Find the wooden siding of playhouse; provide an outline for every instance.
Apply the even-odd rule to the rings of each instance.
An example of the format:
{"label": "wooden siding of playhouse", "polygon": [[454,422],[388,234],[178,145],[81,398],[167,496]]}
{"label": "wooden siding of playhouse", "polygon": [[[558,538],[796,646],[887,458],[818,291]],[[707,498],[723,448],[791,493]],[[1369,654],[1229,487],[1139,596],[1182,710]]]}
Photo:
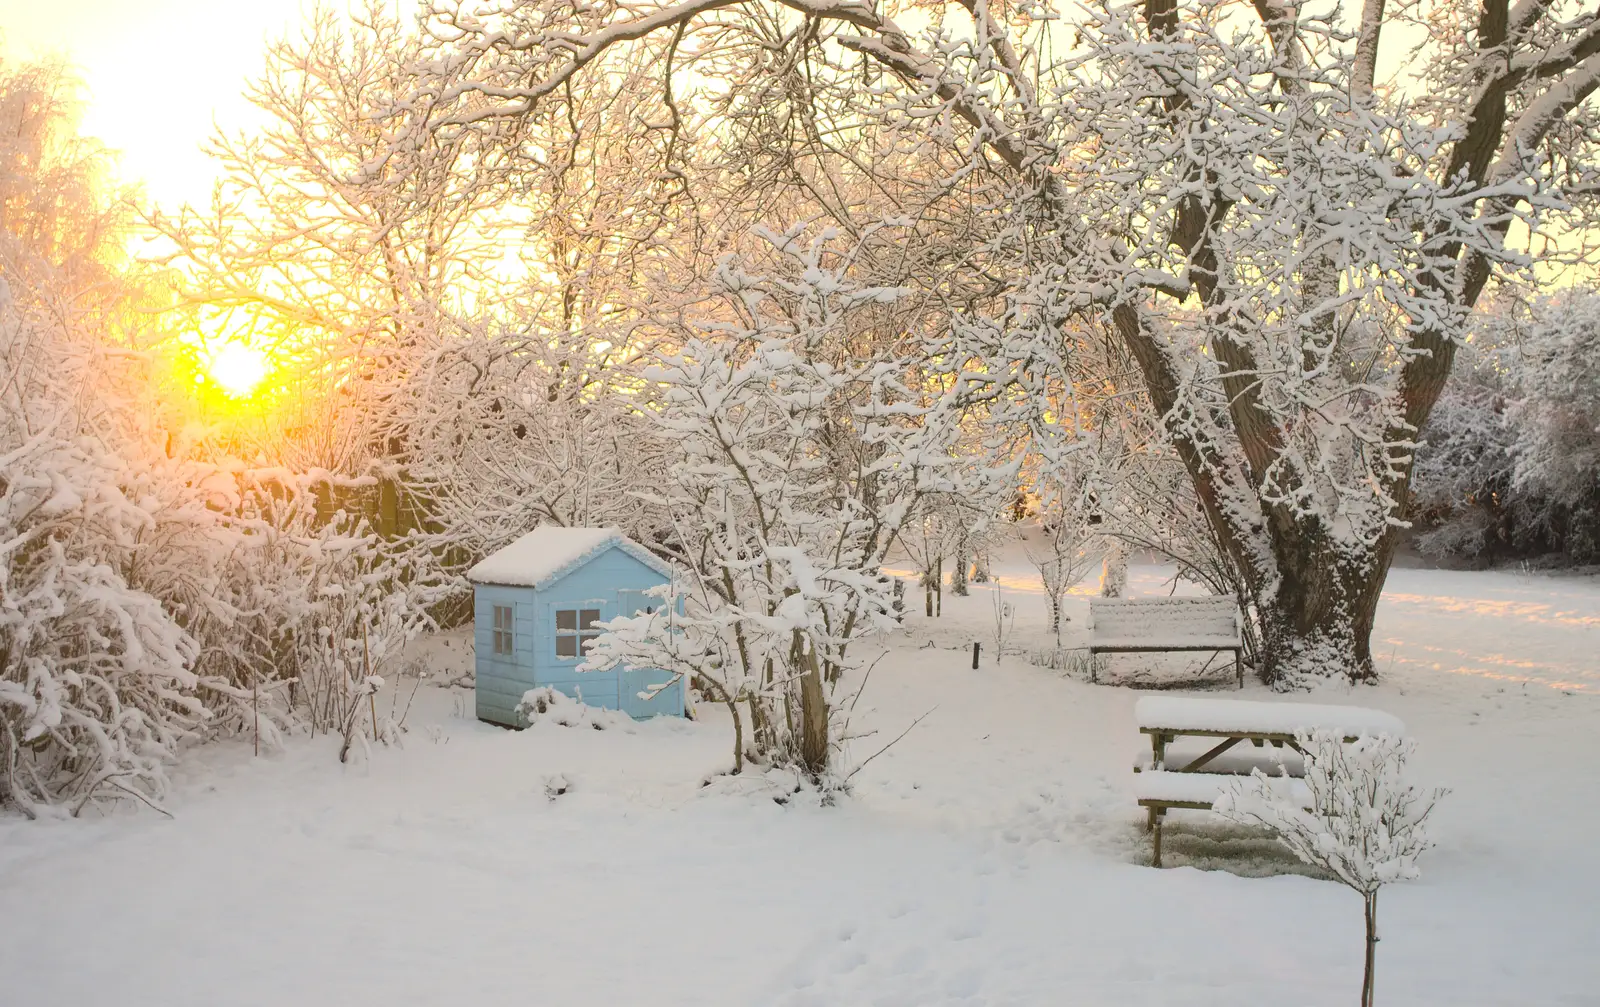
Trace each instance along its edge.
{"label": "wooden siding of playhouse", "polygon": [[[645,605],[660,605],[660,600],[646,597],[643,591],[666,583],[666,577],[613,544],[541,588],[476,583],[475,589],[476,706],[479,719],[507,726],[523,726],[515,711],[526,690],[549,685],[589,706],[620,710],[636,718],[684,714],[685,700],[682,681],[647,700],[637,696],[641,691],[666,679],[665,673],[654,669],[619,669],[591,672],[576,671],[581,658],[556,656],[556,611],[599,608],[601,620],[637,613]],[[494,650],[494,606],[512,609],[512,653],[496,654]]]}

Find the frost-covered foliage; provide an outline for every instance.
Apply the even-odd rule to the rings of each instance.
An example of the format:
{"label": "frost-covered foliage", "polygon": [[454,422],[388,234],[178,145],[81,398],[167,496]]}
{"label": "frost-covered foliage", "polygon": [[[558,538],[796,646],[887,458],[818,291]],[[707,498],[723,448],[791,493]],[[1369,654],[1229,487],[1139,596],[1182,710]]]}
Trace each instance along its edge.
{"label": "frost-covered foliage", "polygon": [[[183,743],[245,732],[271,745],[289,727],[350,734],[359,707],[401,639],[426,621],[441,584],[410,540],[380,541],[364,517],[378,482],[241,462],[232,449],[261,441],[259,429],[244,437],[183,411],[184,387],[171,383],[176,341],[149,279],[118,258],[121,204],[106,189],[105,162],[95,145],[74,136],[69,83],[57,67],[0,68],[0,374],[0,740],[0,803],[34,814],[52,807],[78,812],[108,798],[158,799],[166,785],[164,767]],[[367,704],[374,735],[386,730]]]}
{"label": "frost-covered foliage", "polygon": [[1498,558],[1558,554],[1569,562],[1591,562],[1600,557],[1600,377],[1593,360],[1600,343],[1600,297],[1586,290],[1574,290],[1504,307],[1477,320],[1471,341],[1462,349],[1464,364],[1424,431],[1424,447],[1418,451],[1415,504],[1421,550],[1431,554],[1492,561]]}
{"label": "frost-covered foliage", "polygon": [[1366,737],[1347,743],[1338,734],[1323,731],[1296,735],[1305,759],[1305,784],[1310,796],[1307,808],[1291,788],[1274,787],[1260,769],[1253,770],[1252,780],[1236,783],[1218,799],[1213,809],[1237,823],[1268,827],[1300,861],[1324,869],[1364,898],[1366,927],[1366,960],[1362,1004],[1372,1004],[1374,952],[1377,940],[1376,899],[1382,885],[1418,878],[1417,858],[1433,844],[1425,823],[1446,791],[1423,792],[1405,779],[1405,762],[1415,749],[1414,741],[1386,736]]}
{"label": "frost-covered foliage", "polygon": [[405,476],[412,493],[427,501],[429,517],[452,549],[472,558],[487,555],[539,524],[587,527],[619,527],[639,542],[657,542],[664,524],[660,509],[632,494],[640,486],[659,485],[667,452],[657,428],[645,417],[644,387],[626,347],[561,346],[556,335],[494,329],[424,337],[410,361],[411,372],[397,400],[395,426],[404,430],[410,456]]}
{"label": "frost-covered foliage", "polygon": [[58,66],[0,66],[0,375],[0,606],[0,802],[32,813],[46,805],[65,804],[76,810],[108,794],[149,794],[164,784],[163,763],[180,739],[205,720],[207,710],[196,697],[198,644],[173,611],[138,585],[141,542],[158,524],[159,501],[138,491],[138,479],[122,450],[131,433],[126,401],[99,381],[102,373],[126,366],[119,351],[96,340],[94,330],[114,318],[122,292],[107,264],[105,240],[119,222],[99,186],[105,166],[102,151],[73,134],[71,83]]}
{"label": "frost-covered foliage", "polygon": [[774,247],[760,276],[726,262],[719,271],[722,315],[702,323],[646,372],[662,402],[652,418],[675,451],[654,502],[670,516],[668,548],[682,571],[653,613],[612,621],[594,646],[589,665],[655,667],[676,674],[733,713],[736,772],[748,753],[763,764],[794,767],[820,783],[835,775],[858,655],[857,640],[895,627],[893,585],[880,569],[895,538],[940,498],[977,495],[991,475],[958,452],[965,390],[934,381],[896,336],[897,289],[862,285],[852,279],[853,250],[834,251],[827,232],[808,242],[797,232],[770,235]]}
{"label": "frost-covered foliage", "polygon": [[[1010,307],[1025,303],[1040,323],[1001,326],[1015,351],[976,369],[999,375],[1013,362],[1047,363],[1072,315],[1100,320],[1127,355],[1185,470],[1212,536],[1261,629],[1261,673],[1283,688],[1332,674],[1372,675],[1371,622],[1404,517],[1415,437],[1446,384],[1467,318],[1488,281],[1555,247],[1506,244],[1516,218],[1549,215],[1572,227],[1594,211],[1592,98],[1600,71],[1592,20],[1577,5],[1465,0],[1391,10],[1373,0],[1357,12],[1330,4],[1174,2],[1072,6],[952,4],[916,9],[921,32],[897,21],[896,11],[845,0],[782,0],[733,6],[701,0],[573,6],[554,0],[515,0],[492,10],[437,0],[423,22],[436,50],[436,80],[395,105],[394,116],[448,134],[549,117],[568,106],[575,81],[655,79],[662,106],[641,131],[666,146],[666,172],[688,203],[732,191],[754,200],[796,194],[847,228],[894,213],[914,222],[897,281],[943,299],[953,332],[968,318],[1020,317]],[[1425,101],[1377,85],[1378,65],[1427,82]],[[681,171],[695,145],[722,158],[723,174],[699,180]],[[1426,19],[1426,44],[1408,53],[1386,25]],[[1077,46],[1042,45],[1038,25],[1066,21]]]}

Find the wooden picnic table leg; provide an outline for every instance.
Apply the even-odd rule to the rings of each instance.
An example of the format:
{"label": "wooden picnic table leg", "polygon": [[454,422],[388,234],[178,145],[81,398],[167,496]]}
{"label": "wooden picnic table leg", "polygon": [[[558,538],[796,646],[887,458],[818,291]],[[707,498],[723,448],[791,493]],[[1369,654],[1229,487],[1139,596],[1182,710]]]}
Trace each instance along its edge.
{"label": "wooden picnic table leg", "polygon": [[1238,689],[1242,690],[1242,670],[1241,651],[1237,647],[1235,650],[1235,665],[1237,684]]}
{"label": "wooden picnic table leg", "polygon": [[1163,812],[1152,808],[1154,817],[1153,838],[1153,867],[1162,868],[1162,826]]}
{"label": "wooden picnic table leg", "polygon": [[1153,769],[1159,771],[1164,770],[1164,754],[1167,741],[1167,736],[1159,731],[1151,734],[1153,755]]}

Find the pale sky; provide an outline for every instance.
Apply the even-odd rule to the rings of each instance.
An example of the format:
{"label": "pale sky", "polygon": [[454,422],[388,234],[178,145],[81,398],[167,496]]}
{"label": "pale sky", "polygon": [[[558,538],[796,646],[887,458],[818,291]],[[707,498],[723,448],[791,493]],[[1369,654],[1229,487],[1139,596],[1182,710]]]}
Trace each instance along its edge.
{"label": "pale sky", "polygon": [[308,0],[0,0],[0,51],[9,62],[36,55],[59,54],[69,58],[88,87],[83,132],[120,151],[121,176],[127,181],[142,181],[148,194],[166,206],[207,200],[218,169],[198,148],[211,132],[213,119],[232,131],[258,121],[240,94],[247,79],[260,74],[266,38],[280,36],[300,21]]}

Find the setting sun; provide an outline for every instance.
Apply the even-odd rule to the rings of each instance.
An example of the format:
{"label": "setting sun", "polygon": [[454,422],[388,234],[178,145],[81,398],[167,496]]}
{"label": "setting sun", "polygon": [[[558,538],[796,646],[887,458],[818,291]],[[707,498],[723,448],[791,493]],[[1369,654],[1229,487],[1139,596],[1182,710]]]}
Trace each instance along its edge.
{"label": "setting sun", "polygon": [[218,385],[223,392],[232,398],[243,398],[253,393],[267,374],[268,362],[266,354],[260,350],[233,339],[210,353],[206,369],[209,378]]}

